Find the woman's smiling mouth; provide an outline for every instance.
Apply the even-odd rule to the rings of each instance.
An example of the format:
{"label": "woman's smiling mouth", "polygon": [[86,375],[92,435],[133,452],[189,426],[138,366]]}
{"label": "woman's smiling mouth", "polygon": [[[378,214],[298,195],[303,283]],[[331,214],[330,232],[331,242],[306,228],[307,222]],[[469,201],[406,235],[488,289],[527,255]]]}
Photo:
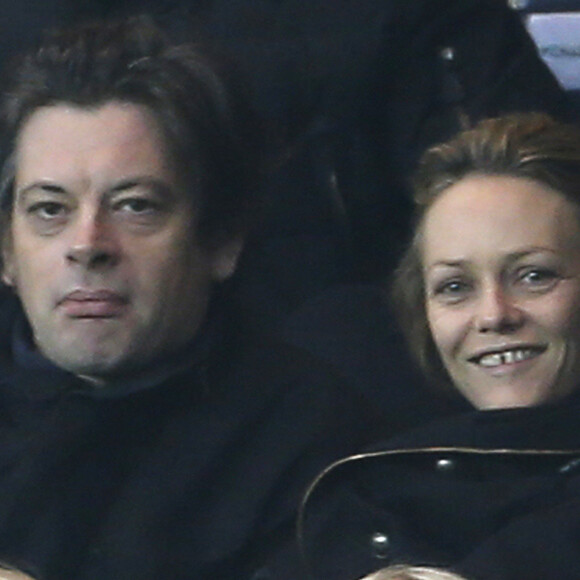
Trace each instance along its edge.
{"label": "woman's smiling mouth", "polygon": [[483,367],[490,368],[518,363],[537,357],[545,351],[547,347],[529,346],[520,347],[505,349],[484,353],[470,358],[469,362],[476,364]]}

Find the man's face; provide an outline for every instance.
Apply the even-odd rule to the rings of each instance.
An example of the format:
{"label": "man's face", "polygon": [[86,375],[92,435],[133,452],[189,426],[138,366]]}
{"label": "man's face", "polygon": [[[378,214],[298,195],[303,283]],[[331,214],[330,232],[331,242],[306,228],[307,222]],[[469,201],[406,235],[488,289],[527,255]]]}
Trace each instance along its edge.
{"label": "man's face", "polygon": [[22,302],[33,331],[36,347],[58,366],[84,378],[100,380],[142,366],[158,356],[178,348],[196,334],[206,311],[212,281],[232,273],[223,267],[224,256],[204,249],[197,240],[194,196],[185,192],[167,156],[158,125],[143,106],[112,102],[96,109],[85,109],[63,104],[38,109],[25,123],[17,140],[14,203],[10,228],[4,241],[4,280],[15,288]]}

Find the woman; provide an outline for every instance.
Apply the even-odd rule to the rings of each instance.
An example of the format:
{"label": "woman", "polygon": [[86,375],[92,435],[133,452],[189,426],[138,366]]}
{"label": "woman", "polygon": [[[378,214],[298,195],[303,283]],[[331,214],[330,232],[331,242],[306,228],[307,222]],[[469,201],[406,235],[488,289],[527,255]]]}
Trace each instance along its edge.
{"label": "woman", "polygon": [[394,563],[443,567],[477,580],[580,579],[580,285],[580,131],[539,114],[524,114],[486,121],[425,153],[416,178],[417,223],[414,238],[396,275],[394,288],[397,310],[415,356],[441,392],[459,393],[473,409],[400,435],[373,451],[344,459],[328,467],[311,486],[303,502],[299,525],[300,546],[313,577],[329,580],[353,579]]}

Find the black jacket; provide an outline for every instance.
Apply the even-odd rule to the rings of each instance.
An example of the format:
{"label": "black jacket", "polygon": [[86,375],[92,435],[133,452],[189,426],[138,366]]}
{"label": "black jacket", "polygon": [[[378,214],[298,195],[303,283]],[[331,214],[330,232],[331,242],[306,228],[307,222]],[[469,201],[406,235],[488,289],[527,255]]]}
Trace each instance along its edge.
{"label": "black jacket", "polygon": [[323,465],[360,445],[369,415],[363,399],[299,352],[273,345],[247,346],[222,327],[209,325],[189,351],[144,376],[95,389],[40,360],[20,335],[23,317],[17,302],[8,297],[1,305],[0,328],[0,559],[34,571],[44,580],[226,579],[250,578],[267,553],[286,541],[293,530],[295,509],[306,484]]}
{"label": "black jacket", "polygon": [[580,576],[580,397],[576,395],[559,404],[533,408],[472,412],[438,421],[418,430],[397,437],[375,450],[346,458],[331,465],[315,480],[304,499],[299,524],[299,542],[308,570],[298,573],[280,559],[277,570],[272,566],[272,578],[312,577],[327,580],[353,580],[376,569],[395,563],[449,567],[474,580],[544,580],[548,578],[575,580]]}

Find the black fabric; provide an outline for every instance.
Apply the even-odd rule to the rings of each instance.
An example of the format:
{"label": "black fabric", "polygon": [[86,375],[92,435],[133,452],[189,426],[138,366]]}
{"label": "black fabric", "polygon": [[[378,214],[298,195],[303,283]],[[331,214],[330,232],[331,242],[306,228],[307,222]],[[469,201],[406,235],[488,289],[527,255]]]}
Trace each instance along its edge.
{"label": "black fabric", "polygon": [[355,130],[358,135],[355,162],[347,162],[343,171],[339,165],[339,176],[344,173],[343,188],[352,224],[354,253],[360,276],[374,277],[389,272],[407,241],[411,211],[409,180],[419,157],[428,146],[448,139],[458,131],[486,117],[517,111],[542,110],[565,120],[578,118],[569,97],[558,84],[538,55],[536,47],[526,31],[517,13],[509,9],[505,0],[420,0],[412,2],[384,2],[388,7],[383,20],[380,39],[361,101]]}
{"label": "black fabric", "polygon": [[359,284],[355,285],[336,285],[308,300],[286,318],[281,334],[286,341],[312,353],[329,364],[367,395],[384,416],[381,426],[381,438],[385,438],[441,417],[469,409],[469,404],[460,396],[443,397],[438,390],[428,385],[416,362],[410,357],[405,339],[398,328],[384,288],[376,285]]}
{"label": "black fabric", "polygon": [[[578,577],[580,565],[580,432],[577,427],[580,414],[580,396],[575,395],[560,403],[543,407],[472,412],[440,420],[398,436],[366,453],[343,460],[327,470],[306,496],[302,514],[299,539],[311,577],[329,580],[350,580],[392,563],[449,567],[474,580],[542,580],[549,577],[570,580]],[[304,569],[300,573],[287,557],[281,557],[270,568],[272,578],[308,577]],[[387,541],[377,542],[377,533]]]}
{"label": "black fabric", "polygon": [[290,539],[296,506],[307,481],[330,460],[357,448],[372,432],[372,412],[360,394],[356,394],[308,355],[272,342],[261,344],[222,330],[212,338],[212,348],[201,359],[193,350],[191,365],[179,364],[155,386],[144,376],[141,389],[118,390],[109,397],[64,372],[33,366],[15,371],[11,351],[13,321],[22,316],[17,302],[8,296],[0,311],[0,558],[38,573],[45,580],[78,580],[154,578],[191,579],[250,578],[268,553]]}
{"label": "black fabric", "polygon": [[[543,63],[517,14],[508,8],[505,0],[420,0],[412,2],[367,1],[310,3],[306,11],[298,1],[228,4],[229,18],[212,20],[225,43],[234,44],[256,92],[258,107],[294,137],[292,154],[265,187],[270,203],[263,230],[253,241],[240,271],[249,309],[259,310],[264,302],[277,304],[274,321],[337,280],[378,281],[391,271],[408,239],[411,214],[409,179],[420,153],[429,145],[448,138],[463,127],[484,117],[521,110],[542,110],[569,121],[576,115],[569,99]],[[218,2],[208,3],[199,15],[220,14]],[[244,25],[252,32],[244,36]]]}

